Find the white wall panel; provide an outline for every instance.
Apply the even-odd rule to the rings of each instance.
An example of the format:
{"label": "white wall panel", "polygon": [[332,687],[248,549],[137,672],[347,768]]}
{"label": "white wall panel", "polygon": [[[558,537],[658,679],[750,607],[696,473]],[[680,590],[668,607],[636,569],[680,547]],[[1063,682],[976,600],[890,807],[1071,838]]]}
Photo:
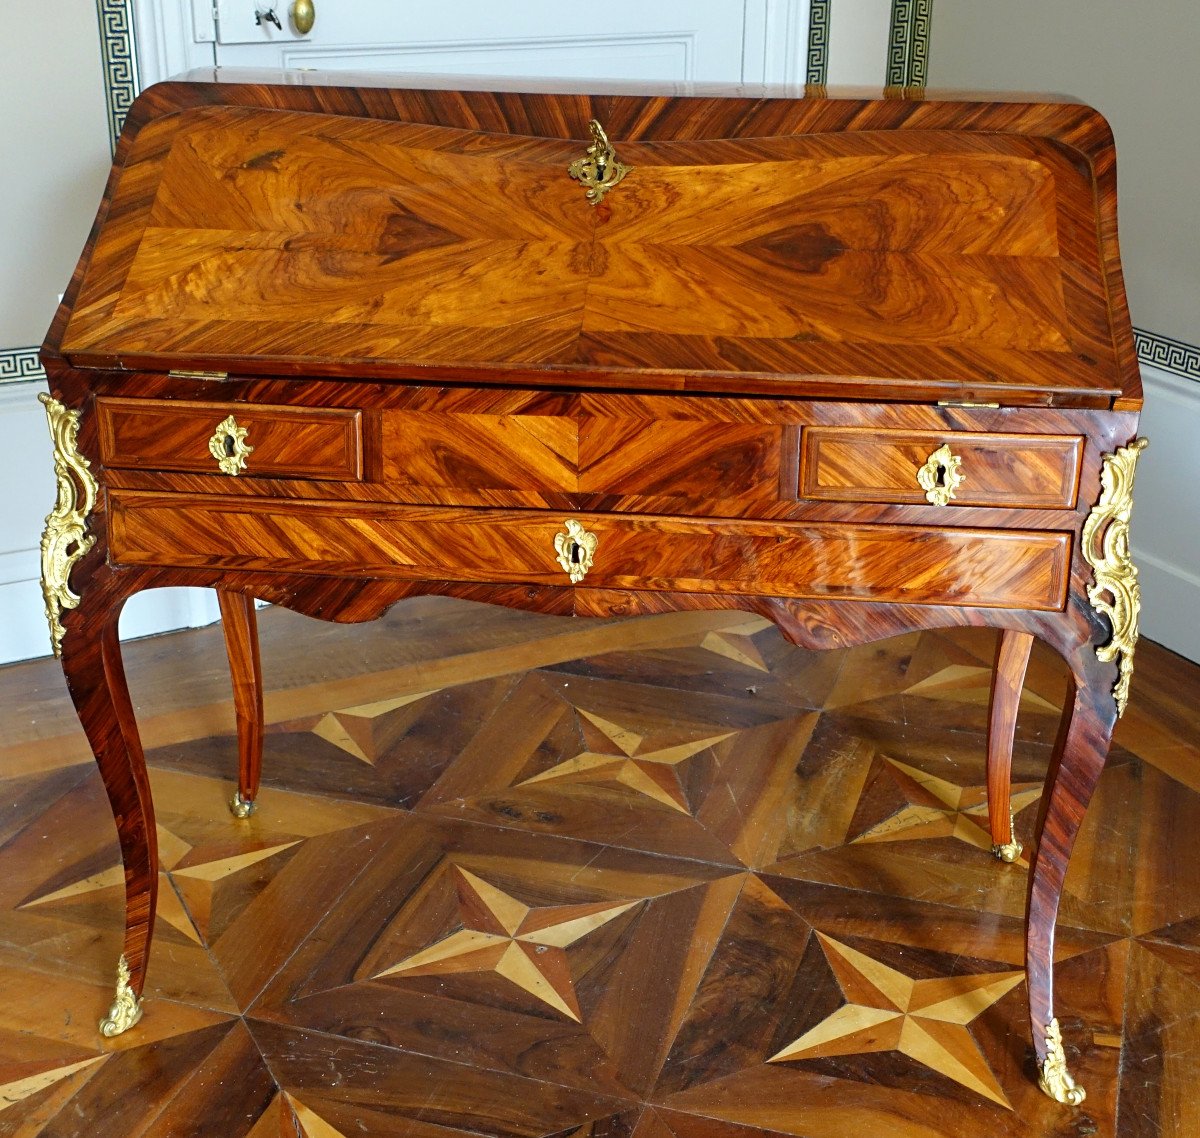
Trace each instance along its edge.
{"label": "white wall panel", "polygon": [[1139,461],[1131,535],[1134,558],[1139,569],[1143,600],[1142,634],[1191,659],[1200,662],[1200,445],[1200,384],[1143,365],[1145,404],[1140,430],[1151,442]]}

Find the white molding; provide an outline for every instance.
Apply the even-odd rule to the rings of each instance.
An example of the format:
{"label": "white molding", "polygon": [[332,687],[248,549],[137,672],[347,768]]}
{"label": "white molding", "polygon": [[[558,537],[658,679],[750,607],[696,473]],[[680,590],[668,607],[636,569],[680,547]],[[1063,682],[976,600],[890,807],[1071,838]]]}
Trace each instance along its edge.
{"label": "white molding", "polygon": [[1140,370],[1144,387],[1153,392],[1166,393],[1192,407],[1200,407],[1200,385],[1189,376],[1145,361],[1140,361]]}
{"label": "white molding", "polygon": [[[215,58],[211,38],[215,38],[211,30],[211,3],[201,3],[193,10],[193,0],[132,0],[140,89],[192,68],[213,65]],[[205,9],[209,12],[210,42],[197,42]]]}
{"label": "white molding", "polygon": [[745,0],[743,25],[741,77],[743,83],[763,82],[766,74],[769,43],[768,23],[770,0]]}
{"label": "white molding", "polygon": [[1141,634],[1188,658],[1200,662],[1200,497],[1193,490],[1200,482],[1200,454],[1193,441],[1200,436],[1200,384],[1156,367],[1142,364],[1145,400],[1140,430],[1151,442],[1139,463],[1131,528],[1132,555],[1139,569],[1142,599]]}
{"label": "white molding", "polygon": [[1200,579],[1178,565],[1162,561],[1142,549],[1136,549],[1133,554],[1138,567],[1143,606],[1140,624],[1140,635],[1200,664]]}
{"label": "white molding", "polygon": [[768,83],[805,84],[807,76],[810,0],[767,0],[766,45],[764,81]]}
{"label": "white molding", "polygon": [[51,656],[51,646],[40,582],[35,579],[0,584],[0,664]]}
{"label": "white molding", "polygon": [[743,51],[742,82],[747,83],[804,83],[806,78],[810,0],[746,0]]}
{"label": "white molding", "polygon": [[29,548],[0,553],[0,586],[29,581],[38,581],[40,577],[40,547]]}
{"label": "white molding", "polygon": [[37,405],[37,394],[49,390],[44,375],[40,378],[7,384],[0,384],[0,414],[10,413],[15,410],[26,410]]}
{"label": "white molding", "polygon": [[[575,36],[538,36],[508,39],[446,40],[411,42],[400,45],[363,44],[327,47],[301,40],[279,44],[282,67],[344,67],[348,64],[366,69],[391,70],[401,69],[440,73],[435,56],[445,56],[450,73],[463,72],[463,57],[472,55],[493,61],[478,73],[501,75],[509,74],[497,61],[506,54],[519,58],[527,53],[552,51],[580,53],[599,50],[606,53],[621,51],[620,58],[627,59],[631,53],[649,48],[669,48],[678,51],[680,73],[670,78],[687,81],[694,78],[696,53],[694,32],[683,30],[646,33]],[[418,61],[415,66],[407,66],[409,59]],[[519,69],[512,74],[526,74]]]}
{"label": "white molding", "polygon": [[219,610],[213,590],[184,587],[172,587],[147,590],[136,594],[126,603],[120,618],[120,635],[123,640],[135,639],[191,627],[199,627],[219,621]]}

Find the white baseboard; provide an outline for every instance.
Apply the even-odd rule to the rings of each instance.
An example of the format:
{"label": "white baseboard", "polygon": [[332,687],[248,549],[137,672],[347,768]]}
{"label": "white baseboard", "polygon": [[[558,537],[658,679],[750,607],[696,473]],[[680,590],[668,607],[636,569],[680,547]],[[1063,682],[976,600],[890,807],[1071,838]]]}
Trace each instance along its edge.
{"label": "white baseboard", "polygon": [[20,580],[0,584],[0,663],[7,663],[51,655],[51,644],[39,580]]}
{"label": "white baseboard", "polygon": [[1142,366],[1145,404],[1139,432],[1151,442],[1138,464],[1131,534],[1133,558],[1139,569],[1143,605],[1141,623],[1141,634],[1194,661],[1200,662],[1200,450],[1195,443],[1200,436],[1200,384],[1146,364]]}
{"label": "white baseboard", "polygon": [[1143,600],[1140,634],[1200,663],[1200,578],[1141,550],[1135,554]]}

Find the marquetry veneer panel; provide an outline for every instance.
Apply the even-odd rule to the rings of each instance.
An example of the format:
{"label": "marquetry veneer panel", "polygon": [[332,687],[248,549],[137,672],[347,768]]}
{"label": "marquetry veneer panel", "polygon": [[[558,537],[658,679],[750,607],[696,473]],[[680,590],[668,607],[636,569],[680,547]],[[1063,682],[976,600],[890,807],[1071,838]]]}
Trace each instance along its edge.
{"label": "marquetry veneer panel", "polygon": [[804,431],[800,484],[801,497],[831,500],[921,503],[926,498],[915,474],[934,451],[946,443],[962,461],[963,482],[954,495],[955,504],[1062,509],[1074,508],[1084,439],[1074,436],[879,431],[858,427],[815,427]]}
{"label": "marquetry veneer panel", "polygon": [[226,417],[233,413],[239,426],[247,428],[246,442],[254,448],[242,476],[287,477],[350,482],[363,477],[362,415],[358,410],[297,408],[278,406],[101,398],[96,403],[103,462],[109,467],[222,474],[209,449],[209,440]]}
{"label": "marquetry veneer panel", "polygon": [[[430,117],[428,98],[398,92],[387,116],[313,115],[312,93],[276,95],[273,107],[188,106],[129,132],[119,183],[63,338],[64,353],[78,366],[172,367],[178,359],[229,362],[257,374],[411,374],[411,369],[523,368],[526,382],[590,380],[604,385],[732,391],[822,395],[864,375],[883,398],[919,398],[977,388],[1004,392],[1005,403],[1039,403],[1045,386],[1105,404],[1114,396],[1115,355],[1095,227],[1093,168],[1058,141],[1073,112],[1045,107],[1023,124],[1003,108],[939,121],[923,107],[909,130],[891,109],[846,108],[838,125],[812,100],[696,100],[680,119],[654,98],[608,98],[589,112],[579,103],[543,115],[518,105]],[[598,113],[634,174],[596,211],[564,172]]]}
{"label": "marquetry veneer panel", "polygon": [[[775,523],[581,515],[578,520],[600,540],[585,586],[655,591],[713,593],[746,592],[785,597],[814,597],[1051,610],[1065,603],[1071,534],[963,529],[919,530],[906,526]],[[564,530],[564,515],[536,511],[514,512],[280,502],[254,509],[233,498],[193,504],[167,495],[115,492],[112,496],[111,544],[113,559],[124,564],[264,570],[284,565],[297,572],[365,572],[384,577],[570,585],[557,559],[553,539]]]}
{"label": "marquetry veneer panel", "polygon": [[385,414],[383,431],[384,481],[408,493],[415,488],[547,491],[702,498],[775,500],[780,495],[784,430],[782,425],[703,420],[516,414],[501,415],[404,411]]}

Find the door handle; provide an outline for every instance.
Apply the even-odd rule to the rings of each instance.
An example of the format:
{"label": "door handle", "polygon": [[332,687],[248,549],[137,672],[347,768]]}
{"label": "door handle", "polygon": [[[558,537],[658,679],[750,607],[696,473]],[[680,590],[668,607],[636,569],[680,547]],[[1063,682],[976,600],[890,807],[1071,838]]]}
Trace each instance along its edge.
{"label": "door handle", "polygon": [[296,31],[301,35],[307,35],[311,30],[315,21],[315,11],[313,0],[293,0],[289,12],[291,21]]}

